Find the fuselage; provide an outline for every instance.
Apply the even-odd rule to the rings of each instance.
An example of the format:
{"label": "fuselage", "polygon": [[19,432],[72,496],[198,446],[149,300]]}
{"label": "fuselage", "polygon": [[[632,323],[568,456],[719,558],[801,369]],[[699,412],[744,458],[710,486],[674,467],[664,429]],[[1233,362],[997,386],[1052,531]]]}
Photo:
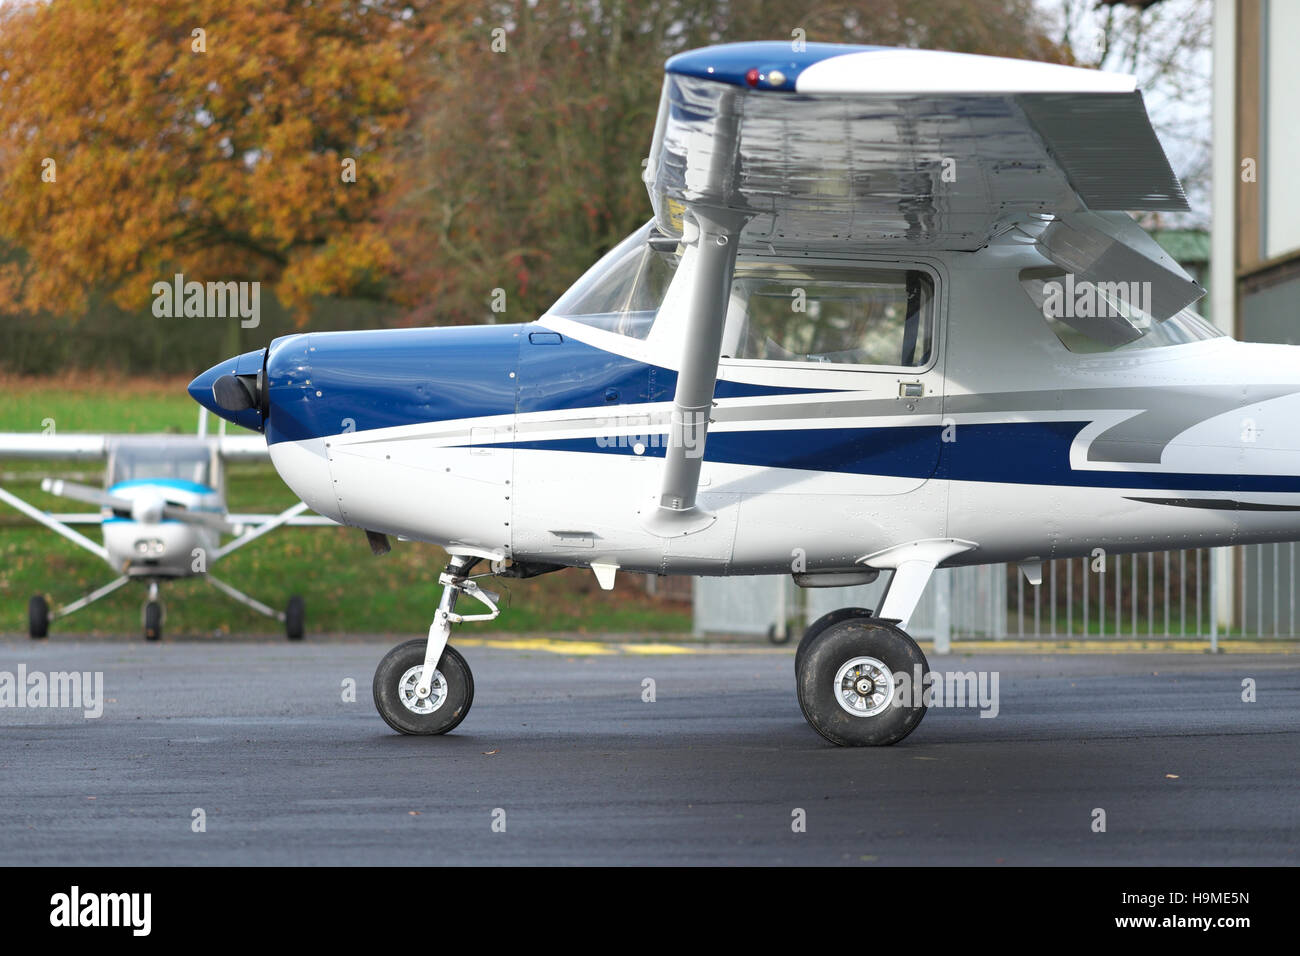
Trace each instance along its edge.
{"label": "fuselage", "polygon": [[169,519],[161,515],[165,504],[181,505],[191,511],[223,516],[225,511],[222,497],[216,489],[194,482],[171,478],[146,479],[117,482],[106,489],[109,494],[133,502],[131,516],[123,516],[106,509],[102,525],[103,544],[108,554],[108,564],[119,572],[135,577],[177,578],[190,576],[204,569],[207,561],[198,558],[214,553],[219,544],[219,533],[213,528]]}
{"label": "fuselage", "polygon": [[[758,262],[745,268],[798,269],[815,276],[876,269],[923,276],[933,292],[926,349],[893,366],[787,358],[747,355],[738,338],[722,352],[698,499],[717,519],[694,533],[665,538],[643,527],[660,485],[671,403],[685,343],[674,333],[673,281],[651,310],[648,329],[565,313],[565,298],[536,322],[506,325],[298,334],[217,366],[190,385],[195,398],[219,414],[264,431],[276,470],[309,507],[347,525],[439,543],[455,554],[579,566],[596,563],[657,573],[744,574],[851,570],[875,552],[914,540],[957,539],[975,545],[948,563],[975,563],[1292,539],[1300,535],[1300,348],[1234,342],[1189,319],[1150,324],[1159,344],[1083,350],[1057,333],[1022,286],[1024,271],[1045,264],[1031,244],[1008,240],[971,253],[929,253],[821,263]],[[258,375],[266,382],[261,407],[232,413],[212,403],[212,382],[223,373]]]}

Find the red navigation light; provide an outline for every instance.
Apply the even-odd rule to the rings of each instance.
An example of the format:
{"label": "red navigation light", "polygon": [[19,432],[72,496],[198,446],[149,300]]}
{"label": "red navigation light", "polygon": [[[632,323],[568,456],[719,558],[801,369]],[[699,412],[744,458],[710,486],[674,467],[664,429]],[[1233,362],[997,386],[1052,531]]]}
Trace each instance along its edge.
{"label": "red navigation light", "polygon": [[751,87],[756,87],[760,78],[760,74],[758,68],[752,68],[746,73],[745,77],[747,84]]}

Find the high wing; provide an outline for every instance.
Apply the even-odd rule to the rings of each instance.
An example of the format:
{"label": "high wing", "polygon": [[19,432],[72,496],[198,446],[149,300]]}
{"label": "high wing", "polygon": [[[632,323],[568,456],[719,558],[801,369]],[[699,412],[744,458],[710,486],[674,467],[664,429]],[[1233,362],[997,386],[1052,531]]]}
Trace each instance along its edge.
{"label": "high wing", "polygon": [[741,247],[900,246],[973,251],[1029,214],[1119,210],[1187,210],[1186,198],[1155,135],[1133,76],[1027,61],[933,51],[812,44],[794,53],[789,43],[747,43],[706,48],[670,58],[645,179],[661,230],[680,235],[682,207],[693,202],[740,211],[751,216],[741,232]]}
{"label": "high wing", "polygon": [[667,538],[708,528],[714,517],[696,503],[734,262],[740,252],[840,256],[886,251],[978,250],[996,237],[1038,218],[1039,250],[1057,266],[1086,275],[1153,261],[1164,270],[1158,297],[1163,319],[1204,292],[1153,243],[1143,243],[1126,210],[1187,210],[1186,199],[1151,126],[1133,77],[1051,64],[933,51],[779,42],[722,45],[684,53],[669,60],[644,178],[660,232],[679,239],[691,283],[681,300],[681,351],[667,448],[657,500],[641,519],[644,528]]}
{"label": "high wing", "polygon": [[100,434],[0,433],[0,458],[29,459],[91,460],[106,456],[108,436]]}
{"label": "high wing", "polygon": [[217,442],[220,455],[227,461],[251,461],[264,460],[269,461],[269,455],[265,439],[261,434],[250,433],[246,435],[233,435],[223,434],[211,439]]}
{"label": "high wing", "polygon": [[[118,438],[140,439],[150,436],[79,433],[49,434],[34,432],[0,433],[0,459],[59,460],[92,460],[106,457]],[[194,438],[187,436],[166,435],[156,436],[163,440],[176,439],[216,442],[221,457],[229,461],[270,460],[263,436],[251,433],[247,435],[232,435],[224,434]]]}

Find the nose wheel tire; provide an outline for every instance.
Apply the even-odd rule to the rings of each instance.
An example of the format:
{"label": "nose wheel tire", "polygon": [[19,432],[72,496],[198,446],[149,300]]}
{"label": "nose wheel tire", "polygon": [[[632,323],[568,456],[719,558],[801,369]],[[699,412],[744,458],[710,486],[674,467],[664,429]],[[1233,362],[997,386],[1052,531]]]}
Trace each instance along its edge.
{"label": "nose wheel tire", "polygon": [[148,601],[144,607],[143,620],[144,637],[148,641],[159,641],[162,635],[163,613],[162,605],[156,601]]}
{"label": "nose wheel tire", "polygon": [[423,669],[427,638],[407,642],[392,649],[381,661],[375,673],[372,688],[373,695],[379,714],[390,727],[403,734],[416,735],[444,734],[452,730],[464,719],[473,702],[474,688],[472,673],[464,658],[451,646],[446,647],[435,672],[430,695],[420,699],[415,692]]}
{"label": "nose wheel tire", "polygon": [[921,694],[928,664],[920,648],[904,631],[892,624],[869,618],[851,617],[828,625],[802,648],[796,675],[799,704],[807,722],[824,738],[840,746],[886,746],[902,740],[918,726],[926,713]]}
{"label": "nose wheel tire", "polygon": [[49,606],[45,598],[39,594],[30,598],[28,607],[29,619],[29,634],[32,639],[41,639],[48,637],[49,621]]}

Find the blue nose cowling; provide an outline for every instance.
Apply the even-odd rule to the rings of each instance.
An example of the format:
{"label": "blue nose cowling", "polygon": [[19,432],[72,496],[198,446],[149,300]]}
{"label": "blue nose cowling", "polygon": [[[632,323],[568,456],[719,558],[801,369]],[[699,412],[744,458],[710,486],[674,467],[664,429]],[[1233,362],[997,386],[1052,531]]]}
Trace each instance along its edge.
{"label": "blue nose cowling", "polygon": [[222,388],[213,391],[219,380],[229,377],[242,378],[247,382],[254,383],[262,372],[266,349],[258,349],[221,362],[194,378],[187,388],[192,398],[202,406],[222,418],[255,431],[263,432],[265,424],[259,402],[252,402],[252,407],[238,408],[233,409],[222,405],[218,398]]}

